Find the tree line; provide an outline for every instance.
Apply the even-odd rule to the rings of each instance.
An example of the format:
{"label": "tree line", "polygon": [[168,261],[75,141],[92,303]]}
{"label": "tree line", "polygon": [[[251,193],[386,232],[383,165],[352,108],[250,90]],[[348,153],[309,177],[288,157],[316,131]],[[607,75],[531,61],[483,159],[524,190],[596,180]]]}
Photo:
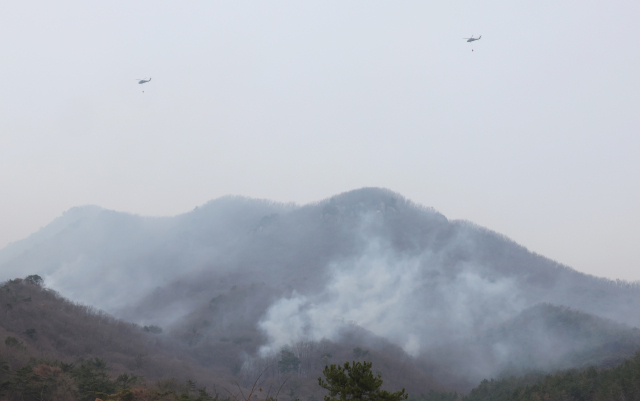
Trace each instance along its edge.
{"label": "tree line", "polygon": [[0,399],[11,401],[92,401],[97,399],[119,401],[151,400],[166,401],[231,401],[230,397],[220,397],[217,393],[212,395],[205,387],[198,387],[195,381],[188,380],[182,383],[174,378],[159,380],[152,386],[147,386],[144,377],[126,373],[113,377],[111,369],[104,359],[96,357],[86,360],[80,359],[75,363],[67,363],[42,359],[31,358],[27,364],[11,370],[8,363],[0,356]]}
{"label": "tree line", "polygon": [[578,370],[567,370],[552,374],[533,374],[520,377],[511,377],[498,380],[484,380],[465,397],[463,401],[592,401],[635,400],[640,399],[640,352],[616,367],[605,369],[599,369],[593,366]]}
{"label": "tree line", "polygon": [[[43,359],[31,358],[25,365],[12,369],[0,353],[0,398],[9,401],[92,401],[96,400],[111,401],[252,401],[258,399],[268,401],[276,401],[280,391],[273,395],[260,396],[254,393],[263,392],[259,385],[260,375],[255,381],[247,397],[239,386],[235,394],[226,389],[228,395],[222,397],[214,386],[213,392],[191,380],[181,383],[174,378],[159,380],[152,386],[147,386],[144,377],[128,373],[124,373],[114,377],[106,361],[97,357],[86,360],[81,358],[75,363],[67,363]],[[324,378],[318,377],[318,384],[328,392],[323,401],[405,401],[408,397],[404,389],[394,392],[380,389],[383,383],[381,375],[373,372],[371,362],[360,361],[338,365],[333,364],[325,367],[323,371]],[[20,346],[12,336],[4,340],[12,347]],[[445,400],[428,399],[428,401],[451,401]]]}

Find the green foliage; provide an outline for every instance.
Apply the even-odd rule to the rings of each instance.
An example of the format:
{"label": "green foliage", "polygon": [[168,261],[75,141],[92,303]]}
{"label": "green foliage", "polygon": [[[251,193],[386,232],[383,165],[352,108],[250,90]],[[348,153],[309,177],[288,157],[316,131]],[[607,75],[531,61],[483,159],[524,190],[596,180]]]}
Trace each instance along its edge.
{"label": "green foliage", "polygon": [[[211,397],[203,386],[192,386],[188,391],[184,381],[173,383],[170,379],[166,389],[148,385],[141,376],[110,369],[106,360],[132,367],[143,365],[145,369],[135,370],[139,374],[152,374],[156,377],[170,377],[174,372],[183,371],[182,364],[176,363],[172,356],[168,359],[162,348],[153,358],[146,356],[150,349],[146,347],[149,337],[144,335],[142,327],[118,320],[94,308],[75,304],[62,298],[54,292],[33,284],[41,283],[36,277],[32,280],[14,280],[0,284],[0,326],[9,333],[21,333],[0,336],[0,401],[93,401],[97,398],[107,401],[142,400],[152,401],[174,401],[180,398],[191,401],[222,401],[219,396]],[[94,349],[106,358],[84,358],[69,364],[69,356],[92,354]],[[202,370],[195,369],[194,376],[199,381],[208,379]],[[44,359],[45,354],[66,359],[62,362]],[[30,356],[28,350],[34,350],[42,359]],[[149,326],[149,332],[157,332],[161,329]],[[30,346],[36,338],[40,344]]]}
{"label": "green foliage", "polygon": [[19,342],[17,338],[11,336],[7,336],[5,340],[5,345],[10,347],[14,347],[19,344]]}
{"label": "green foliage", "polygon": [[160,327],[155,325],[151,325],[149,326],[144,326],[143,329],[144,332],[148,332],[154,334],[159,334],[163,332],[163,329]]}
{"label": "green foliage", "polygon": [[38,386],[40,379],[33,371],[33,369],[30,365],[26,365],[13,372],[11,380],[6,383],[6,387],[10,394],[18,394],[22,397],[28,399],[33,398],[37,395]]}
{"label": "green foliage", "polygon": [[11,336],[7,336],[5,340],[5,345],[8,347],[14,348],[20,350],[25,350],[26,348],[23,344],[23,342],[21,342],[15,337]]}
{"label": "green foliage", "polygon": [[39,286],[43,286],[44,282],[44,280],[38,275],[29,275],[23,280],[27,283]]}
{"label": "green foliage", "polygon": [[2,374],[6,374],[10,370],[8,362],[2,358],[2,356],[0,353],[0,377],[2,377]]}
{"label": "green foliage", "polygon": [[162,398],[164,400],[189,401],[232,401],[228,398],[221,399],[217,394],[214,398],[206,391],[206,387],[197,388],[196,381],[191,380],[187,380],[184,385],[178,383],[178,382],[174,377],[169,379],[159,380],[155,386],[159,389],[151,392],[151,397],[148,398],[154,400]]}
{"label": "green foliage", "polygon": [[286,349],[281,351],[281,359],[278,363],[278,369],[281,373],[292,372],[298,371],[300,363],[300,359],[292,352]]}
{"label": "green foliage", "polygon": [[319,385],[329,391],[329,395],[324,397],[324,401],[344,401],[351,400],[374,401],[399,401],[406,400],[408,397],[404,389],[392,393],[388,391],[380,389],[383,382],[380,375],[374,375],[371,369],[373,363],[369,362],[354,362],[352,364],[345,362],[343,366],[332,365],[326,366],[323,372],[326,380],[318,378]]}
{"label": "green foliage", "polygon": [[117,389],[116,383],[110,380],[108,373],[108,368],[106,363],[103,359],[95,357],[86,361],[81,361],[79,366],[76,367],[71,373],[76,382],[81,400],[91,401],[100,395],[106,395],[115,393]]}
{"label": "green foliage", "polygon": [[357,358],[364,357],[370,354],[368,350],[363,350],[362,348],[358,347],[357,347],[353,349],[354,356]]}
{"label": "green foliage", "polygon": [[66,364],[68,363],[59,362],[58,365],[62,371],[64,373],[68,373],[72,371],[75,367],[75,364],[71,363]]}
{"label": "green foliage", "polygon": [[26,401],[37,400],[45,400],[68,399],[75,398],[74,389],[73,385],[55,364],[45,364],[32,359],[30,363],[12,371],[7,380],[0,384],[0,394],[4,397],[1,399]]}
{"label": "green foliage", "polygon": [[122,401],[134,401],[135,397],[135,395],[131,389],[129,388],[125,388],[119,392],[118,395],[118,399]]}
{"label": "green foliage", "polygon": [[36,329],[32,328],[25,330],[24,334],[31,339],[35,339],[36,333]]}
{"label": "green foliage", "polygon": [[126,373],[119,375],[115,381],[116,386],[122,389],[129,389],[136,384],[140,383],[142,378],[139,376],[132,374],[130,375]]}
{"label": "green foliage", "polygon": [[576,401],[625,400],[640,399],[640,353],[637,353],[634,357],[611,369],[599,369],[592,367],[581,370],[573,370],[563,371],[553,375],[532,375],[520,377],[511,377],[500,380],[484,380],[462,400],[467,401],[538,401],[543,400],[556,401]]}
{"label": "green foliage", "polygon": [[207,392],[205,387],[198,388],[195,381],[187,380],[185,384],[179,384],[175,378],[158,381],[156,388],[147,387],[141,376],[125,373],[112,380],[108,373],[110,369],[105,360],[98,358],[78,361],[77,365],[31,358],[28,364],[11,371],[9,366],[0,354],[0,401],[20,401],[67,400],[92,401],[98,398],[107,401],[133,401],[138,400],[171,401],[232,401],[228,398],[221,399],[217,394],[214,398]]}

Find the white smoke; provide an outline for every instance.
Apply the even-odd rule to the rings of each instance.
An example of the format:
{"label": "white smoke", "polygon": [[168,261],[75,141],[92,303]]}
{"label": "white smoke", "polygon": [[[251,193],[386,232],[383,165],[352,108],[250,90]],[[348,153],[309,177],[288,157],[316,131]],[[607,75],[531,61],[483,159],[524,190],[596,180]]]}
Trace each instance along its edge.
{"label": "white smoke", "polygon": [[402,347],[409,355],[417,355],[427,347],[444,338],[469,336],[475,330],[486,327],[518,312],[523,307],[517,302],[518,294],[514,282],[509,279],[493,279],[485,275],[482,266],[461,263],[446,268],[441,254],[429,252],[415,256],[400,255],[389,246],[376,239],[369,241],[368,249],[355,259],[332,264],[327,271],[330,276],[329,284],[319,294],[306,296],[295,292],[289,297],[280,299],[270,307],[258,325],[270,341],[259,350],[262,356],[270,355],[285,346],[301,341],[337,340],[344,325],[355,324]]}

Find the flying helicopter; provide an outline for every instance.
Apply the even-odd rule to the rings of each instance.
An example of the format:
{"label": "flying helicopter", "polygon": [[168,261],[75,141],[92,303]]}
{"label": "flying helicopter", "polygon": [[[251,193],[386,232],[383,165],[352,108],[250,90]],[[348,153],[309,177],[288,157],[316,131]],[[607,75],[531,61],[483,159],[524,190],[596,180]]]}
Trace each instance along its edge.
{"label": "flying helicopter", "polygon": [[143,84],[151,81],[152,78],[147,79],[149,80],[141,79],[137,79],[135,80],[139,80],[138,84]]}
{"label": "flying helicopter", "polygon": [[480,34],[479,38],[475,38],[474,39],[473,34],[471,38],[464,38],[462,39],[467,39],[467,42],[471,42],[475,41],[480,40],[482,36]]}

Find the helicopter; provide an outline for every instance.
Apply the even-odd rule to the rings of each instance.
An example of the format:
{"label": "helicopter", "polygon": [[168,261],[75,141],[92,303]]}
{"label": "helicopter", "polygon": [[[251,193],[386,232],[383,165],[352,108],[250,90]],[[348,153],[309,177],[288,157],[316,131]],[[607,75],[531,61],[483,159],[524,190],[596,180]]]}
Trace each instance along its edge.
{"label": "helicopter", "polygon": [[152,78],[147,79],[149,80],[141,79],[137,79],[135,80],[139,80],[138,84],[143,84],[151,81]]}
{"label": "helicopter", "polygon": [[480,34],[479,38],[475,38],[474,39],[473,34],[471,38],[462,38],[464,39],[468,39],[467,42],[471,42],[475,41],[480,40],[482,36]]}

